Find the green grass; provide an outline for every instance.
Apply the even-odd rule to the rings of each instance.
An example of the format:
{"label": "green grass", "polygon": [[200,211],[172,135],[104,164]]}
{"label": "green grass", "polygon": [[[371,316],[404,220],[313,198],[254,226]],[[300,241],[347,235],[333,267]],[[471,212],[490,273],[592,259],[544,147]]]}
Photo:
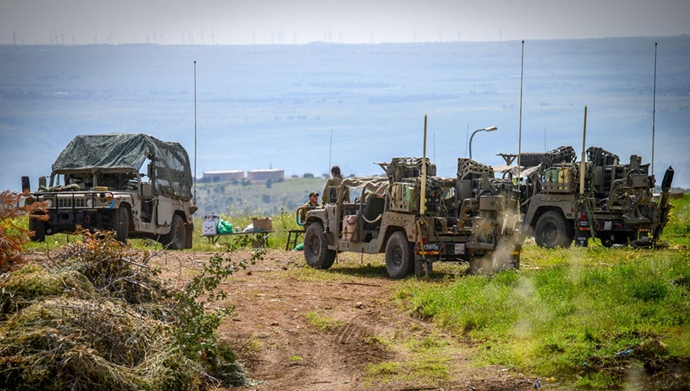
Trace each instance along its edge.
{"label": "green grass", "polygon": [[[592,266],[598,258],[598,250],[581,252],[582,261],[573,260],[569,265],[550,266],[546,261],[538,270],[501,273],[493,277],[468,277],[431,285],[424,281],[409,279],[403,283],[397,293],[416,316],[432,320],[442,328],[465,336],[478,343],[477,360],[484,364],[500,364],[544,376],[553,376],[571,380],[578,376],[590,357],[609,358],[622,351],[640,346],[652,340],[661,340],[666,346],[668,355],[690,358],[690,350],[687,341],[690,337],[690,255],[687,250],[672,252],[641,251],[627,257],[631,262],[614,263],[607,266]],[[599,385],[600,379],[592,378],[592,385],[611,386],[607,381]],[[549,260],[548,252],[544,250],[543,258]]]}
{"label": "green grass", "polygon": [[[674,207],[661,239],[668,242],[668,249],[608,249],[590,241],[590,247],[546,250],[526,243],[521,259],[521,270],[503,272],[491,277],[465,276],[455,272],[444,273],[444,265],[440,265],[432,279],[409,278],[396,283],[394,294],[402,306],[414,316],[434,322],[441,329],[471,340],[475,365],[498,365],[515,368],[527,374],[557,379],[565,384],[597,388],[622,387],[626,375],[619,366],[633,367],[638,362],[671,365],[679,360],[690,360],[690,212],[690,196],[671,201]],[[366,370],[369,378],[381,381],[428,379],[438,382],[449,377],[448,353],[441,348],[424,351],[422,347],[442,343],[438,338],[427,341],[407,342],[408,360],[403,362],[386,362],[369,365]],[[386,278],[385,267],[379,258],[359,259],[357,254],[341,253],[346,265],[335,264],[329,271],[299,268],[286,272],[299,281],[320,281]],[[293,212],[285,211],[272,217],[275,233],[271,234],[270,248],[284,249],[288,229],[297,229]],[[201,235],[202,218],[195,218],[194,251],[217,251],[218,247],[209,245]],[[66,243],[66,235],[49,236],[44,244],[30,243],[25,248],[58,248]],[[246,212],[222,217],[241,227],[248,225],[259,214]],[[339,327],[338,323],[317,313],[311,313],[306,316],[317,328]],[[135,247],[157,248],[161,246],[152,241],[132,240]],[[646,349],[658,343],[663,349]],[[618,354],[631,349],[632,355]],[[80,240],[73,235],[70,240]]]}
{"label": "green grass", "polygon": [[377,363],[369,363],[365,368],[365,381],[372,384],[379,383],[404,382],[428,386],[432,385],[436,386],[451,380],[451,374],[453,363],[454,346],[444,336],[433,334],[422,337],[412,335],[403,340],[383,343],[385,347],[398,349],[400,359],[396,361],[385,361]]}
{"label": "green grass", "polygon": [[322,331],[330,329],[334,329],[343,325],[343,321],[336,320],[322,315],[316,312],[310,312],[305,315],[306,319],[314,326],[318,329]]}
{"label": "green grass", "polygon": [[[625,378],[616,365],[628,357],[621,353],[633,348],[632,357],[643,362],[672,362],[676,359],[690,359],[690,253],[686,246],[690,209],[689,197],[673,201],[676,205],[673,216],[662,238],[669,241],[669,249],[659,250],[608,249],[596,245],[586,248],[546,250],[531,244],[526,245],[522,260],[522,270],[503,272],[489,278],[476,276],[441,280],[432,283],[411,278],[402,282],[396,294],[406,308],[415,316],[435,322],[439,327],[468,338],[476,344],[476,362],[481,365],[498,364],[541,376],[550,376],[576,385],[603,388],[621,385]],[[659,342],[664,349],[648,352],[644,348]]]}
{"label": "green grass", "polygon": [[671,204],[674,206],[671,210],[668,224],[665,226],[662,238],[667,240],[675,245],[683,245],[690,248],[690,195],[686,195],[681,199],[677,199],[671,200]]}

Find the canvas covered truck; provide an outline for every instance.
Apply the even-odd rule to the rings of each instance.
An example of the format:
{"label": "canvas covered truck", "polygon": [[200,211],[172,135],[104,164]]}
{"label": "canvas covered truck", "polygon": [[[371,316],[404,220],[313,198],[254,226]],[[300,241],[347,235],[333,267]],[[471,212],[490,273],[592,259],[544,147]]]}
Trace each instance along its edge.
{"label": "canvas covered truck", "polygon": [[[493,169],[470,159],[459,159],[457,176],[453,178],[435,177],[436,167],[426,158],[395,158],[389,163],[379,163],[387,176],[346,178],[339,187],[330,188],[327,195],[330,202],[322,206],[307,208],[306,217],[300,223],[305,226],[304,251],[306,262],[314,268],[327,269],[333,265],[338,252],[350,252],[366,254],[385,253],[386,269],[391,278],[402,278],[412,273],[419,275],[431,273],[433,261],[465,261],[470,263],[470,271],[476,273],[509,268],[518,268],[521,250],[520,236],[518,232],[521,223],[517,209],[517,193],[511,182],[493,178]],[[343,202],[344,191],[359,192],[352,203]]]}
{"label": "canvas covered truck", "polygon": [[533,233],[537,245],[548,248],[569,247],[575,239],[580,246],[586,246],[589,237],[599,239],[603,246],[628,245],[635,247],[661,245],[660,236],[667,222],[671,206],[668,201],[674,172],[672,168],[667,169],[662,182],[660,198],[654,197],[655,179],[649,172],[649,164],[643,164],[640,156],[632,155],[628,163],[621,163],[618,156],[595,145],[586,150],[587,158],[584,165],[576,161],[576,154],[572,147],[564,146],[542,154],[528,154],[521,164],[526,167],[523,176],[525,180],[521,190],[521,211],[524,215],[524,231]]}
{"label": "canvas covered truck", "polygon": [[[28,194],[26,202],[45,201],[48,220],[30,219],[28,228],[35,233],[31,240],[43,241],[46,235],[75,232],[78,226],[93,232],[104,230],[114,230],[117,239],[124,242],[129,238],[150,238],[160,242],[169,249],[191,248],[193,231],[192,215],[198,208],[191,203],[192,178],[188,154],[179,143],[162,141],[148,135],[119,133],[99,135],[81,135],[74,138],[60,154],[52,166],[50,178],[40,177],[38,191]],[[29,178],[22,177],[22,187],[25,192],[30,188]],[[141,173],[142,166],[146,172]]]}

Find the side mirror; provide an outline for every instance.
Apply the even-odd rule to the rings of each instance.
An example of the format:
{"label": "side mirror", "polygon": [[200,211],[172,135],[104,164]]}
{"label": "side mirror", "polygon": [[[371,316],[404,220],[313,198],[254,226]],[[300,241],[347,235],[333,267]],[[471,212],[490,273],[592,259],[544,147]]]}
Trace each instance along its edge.
{"label": "side mirror", "polygon": [[331,203],[337,203],[337,195],[338,191],[337,187],[333,186],[330,186],[328,189],[328,202]]}
{"label": "side mirror", "polygon": [[30,187],[30,180],[28,176],[22,176],[21,179],[21,184],[22,192],[31,192]]}

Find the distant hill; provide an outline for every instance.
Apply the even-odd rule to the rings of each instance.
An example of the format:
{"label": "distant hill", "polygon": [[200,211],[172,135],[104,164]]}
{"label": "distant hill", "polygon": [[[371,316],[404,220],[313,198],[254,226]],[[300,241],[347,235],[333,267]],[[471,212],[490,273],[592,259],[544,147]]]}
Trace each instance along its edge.
{"label": "distant hill", "polygon": [[[239,168],[250,170],[280,167],[288,177],[308,172],[320,177],[337,163],[345,176],[380,174],[378,162],[401,156],[422,156],[424,117],[428,116],[427,154],[437,166],[439,176],[453,176],[459,157],[471,156],[489,166],[504,164],[498,153],[541,152],[565,145],[582,146],[584,108],[587,104],[587,146],[600,146],[627,161],[632,153],[643,157],[643,165],[652,161],[652,121],[655,117],[655,173],[658,180],[669,165],[675,168],[674,186],[690,187],[690,162],[687,151],[690,140],[690,36],[611,39],[528,41],[524,43],[524,73],[521,41],[354,45],[342,44],[274,45],[54,45],[50,46],[0,45],[0,189],[20,190],[20,176],[29,176],[34,189],[40,175],[49,175],[52,162],[75,135],[118,132],[145,133],[164,140],[182,143],[195,163],[194,174]],[[477,134],[470,149],[469,140],[474,130],[497,125],[495,132]],[[654,98],[655,42],[659,44],[655,103]]]}
{"label": "distant hill", "polygon": [[308,194],[312,191],[317,191],[321,194],[326,181],[320,178],[291,178],[276,182],[252,183],[238,181],[207,183],[197,183],[197,202],[199,209],[195,214],[196,218],[209,214],[235,216],[249,214],[253,216],[269,216],[277,214],[284,210],[291,214],[300,206],[306,203],[308,199]]}

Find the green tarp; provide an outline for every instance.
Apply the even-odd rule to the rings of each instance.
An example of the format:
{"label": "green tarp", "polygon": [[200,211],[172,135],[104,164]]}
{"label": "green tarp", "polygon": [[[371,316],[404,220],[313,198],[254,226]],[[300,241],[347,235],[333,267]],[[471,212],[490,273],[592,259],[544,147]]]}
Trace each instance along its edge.
{"label": "green tarp", "polygon": [[192,178],[188,154],[180,143],[174,142],[165,142],[144,134],[115,133],[99,135],[80,135],[75,137],[59,155],[52,167],[53,171],[93,169],[132,168],[139,171],[144,162],[149,158],[151,166],[144,174],[149,174],[156,193],[177,196],[182,198],[191,199]]}

